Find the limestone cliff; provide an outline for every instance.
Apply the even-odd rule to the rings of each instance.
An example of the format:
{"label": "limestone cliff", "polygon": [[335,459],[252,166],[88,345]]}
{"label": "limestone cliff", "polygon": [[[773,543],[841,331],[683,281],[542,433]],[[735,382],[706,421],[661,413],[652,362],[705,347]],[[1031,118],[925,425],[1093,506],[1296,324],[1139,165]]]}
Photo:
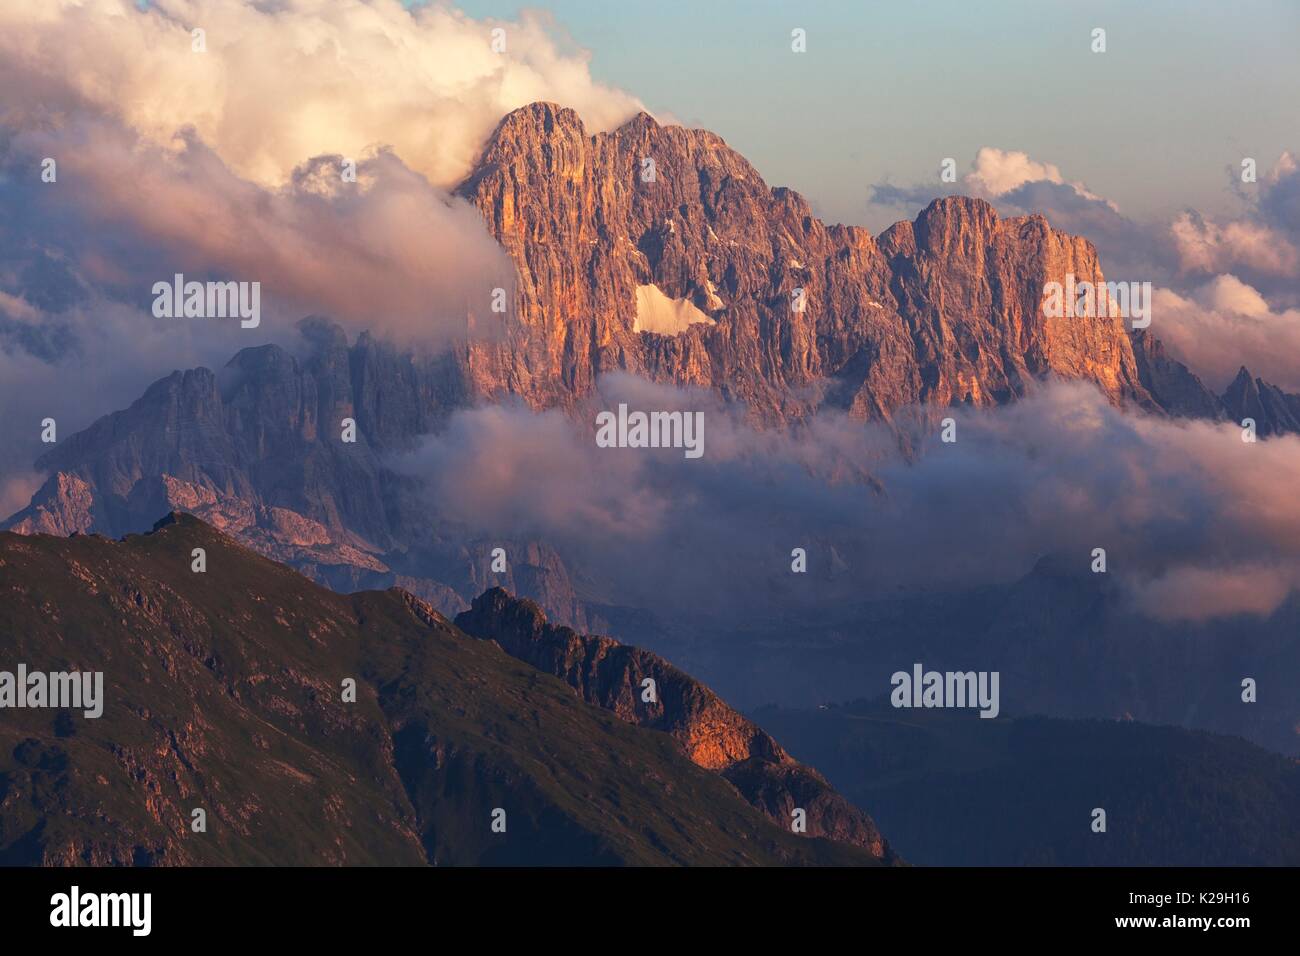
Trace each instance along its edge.
{"label": "limestone cliff", "polygon": [[[481,395],[520,394],[536,406],[567,405],[590,391],[599,373],[620,368],[662,381],[711,387],[746,403],[761,420],[786,420],[826,403],[879,419],[910,403],[987,405],[1011,401],[1048,374],[1095,382],[1115,403],[1154,404],[1139,376],[1128,333],[1119,317],[1049,319],[1040,308],[1046,281],[1101,281],[1096,251],[1087,240],[1055,231],[1039,216],[1001,220],[986,201],[957,197],[936,200],[913,222],[901,222],[877,238],[860,228],[822,224],[797,192],[767,186],[754,168],[713,132],[659,124],[643,113],[613,132],[588,136],[576,112],[539,102],[511,113],[502,121],[460,193],[474,203],[519,270],[516,306],[502,340],[466,350],[467,379]],[[653,285],[670,300],[690,304],[707,318],[672,336],[638,330],[638,290]]]}

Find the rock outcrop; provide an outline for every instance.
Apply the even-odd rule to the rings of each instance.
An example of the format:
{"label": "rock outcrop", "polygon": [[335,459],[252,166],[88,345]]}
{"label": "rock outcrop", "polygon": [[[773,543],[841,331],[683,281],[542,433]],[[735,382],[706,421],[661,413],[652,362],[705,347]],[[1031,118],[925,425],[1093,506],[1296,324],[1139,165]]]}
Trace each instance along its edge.
{"label": "rock outcrop", "polygon": [[1141,381],[1151,395],[1167,413],[1175,417],[1203,419],[1213,421],[1223,420],[1227,413],[1222,400],[1211,392],[1187,366],[1168,355],[1162,343],[1145,329],[1133,332],[1134,351]]}
{"label": "rock outcrop", "polygon": [[807,833],[865,848],[875,857],[892,862],[894,855],[870,818],[834,791],[820,774],[794,760],[762,729],[729,706],[710,689],[657,655],[601,636],[579,634],[569,627],[550,625],[540,607],[531,601],[516,599],[497,587],[476,598],[469,610],[457,616],[455,625],[468,634],[497,642],[507,653],[567,682],[587,702],[609,711],[628,722],[670,734],[695,764],[721,774],[752,804],[781,826],[790,825],[795,808],[806,811]]}
{"label": "rock outcrop", "polygon": [[1239,423],[1248,418],[1255,422],[1256,434],[1261,437],[1300,432],[1300,395],[1287,393],[1263,380],[1252,376],[1246,368],[1242,367],[1223,395],[1222,402],[1232,420]]}
{"label": "rock outcrop", "polygon": [[94,492],[89,483],[74,475],[58,471],[44,482],[33,497],[30,505],[12,516],[7,523],[7,529],[22,534],[48,534],[64,537],[92,530],[96,524]]}

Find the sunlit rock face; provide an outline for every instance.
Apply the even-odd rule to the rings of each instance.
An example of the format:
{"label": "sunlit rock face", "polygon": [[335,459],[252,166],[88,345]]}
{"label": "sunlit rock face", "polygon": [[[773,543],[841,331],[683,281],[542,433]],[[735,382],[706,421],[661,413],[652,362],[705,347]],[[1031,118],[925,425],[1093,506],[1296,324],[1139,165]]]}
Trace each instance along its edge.
{"label": "sunlit rock face", "polygon": [[467,349],[467,380],[478,394],[520,394],[535,406],[567,405],[591,391],[597,374],[619,368],[663,381],[712,387],[745,402],[761,420],[786,421],[825,403],[879,419],[910,403],[991,405],[1013,400],[1048,374],[1094,382],[1116,403],[1152,404],[1121,317],[1050,319],[1041,308],[1045,284],[1072,274],[1078,282],[1102,280],[1095,249],[1086,240],[1055,231],[1039,216],[1001,220],[988,202],[957,197],[937,200],[914,221],[896,224],[878,238],[859,228],[825,225],[797,192],[768,186],[749,163],[710,131],[660,125],[643,113],[613,132],[589,136],[574,111],[539,102],[505,117],[460,192],[479,208],[490,230],[515,261],[519,283],[503,339]]}

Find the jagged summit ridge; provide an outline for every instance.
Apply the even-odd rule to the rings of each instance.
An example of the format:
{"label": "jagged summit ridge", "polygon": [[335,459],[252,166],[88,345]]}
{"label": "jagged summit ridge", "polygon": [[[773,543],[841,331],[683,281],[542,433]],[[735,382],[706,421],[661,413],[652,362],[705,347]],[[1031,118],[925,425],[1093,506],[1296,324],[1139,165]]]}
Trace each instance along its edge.
{"label": "jagged summit ridge", "polygon": [[[537,406],[568,404],[589,392],[600,372],[622,368],[665,382],[713,387],[747,403],[759,417],[778,421],[806,413],[816,403],[839,405],[865,417],[886,417],[907,403],[989,405],[1014,399],[1047,374],[1092,381],[1118,403],[1155,404],[1140,380],[1129,338],[1119,318],[1052,320],[1040,314],[1043,285],[1071,273],[1080,281],[1103,279],[1092,243],[1053,230],[1040,215],[1004,220],[983,200],[955,197],[936,200],[911,223],[899,223],[877,238],[859,227],[823,224],[794,190],[769,187],[751,164],[710,131],[661,125],[643,113],[612,132],[588,135],[577,113],[551,104],[532,104],[505,117],[459,192],[476,205],[518,269],[517,312],[508,342],[469,350],[474,382],[487,394],[519,393]],[[714,320],[669,337],[636,331],[637,290],[653,284],[671,299],[690,303]],[[818,399],[799,398],[796,392],[818,383],[824,386]],[[802,289],[804,312],[791,307]]]}

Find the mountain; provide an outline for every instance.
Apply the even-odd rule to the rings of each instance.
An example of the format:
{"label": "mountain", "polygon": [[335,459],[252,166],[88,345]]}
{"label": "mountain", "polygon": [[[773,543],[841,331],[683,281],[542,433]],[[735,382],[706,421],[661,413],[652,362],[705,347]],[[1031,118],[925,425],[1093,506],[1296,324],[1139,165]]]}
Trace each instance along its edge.
{"label": "mountain", "polygon": [[[451,615],[468,607],[468,599],[491,585],[508,586],[540,601],[560,619],[580,627],[589,624],[557,553],[538,540],[481,540],[432,514],[418,484],[384,466],[383,455],[405,449],[446,417],[451,400],[438,395],[439,359],[419,360],[363,335],[350,348],[339,327],[318,318],[301,323],[309,348],[301,360],[274,344],[241,350],[218,375],[205,368],[177,372],[153,384],[127,409],[107,415],[53,448],[36,463],[51,475],[26,507],[3,525],[19,533],[102,533],[113,537],[149,529],[157,515],[174,509],[191,512],[274,560],[288,563],[319,582],[343,591],[401,585]],[[505,572],[491,573],[491,550],[502,546],[510,557]],[[343,418],[357,420],[357,442],[341,442]]]}
{"label": "mountain", "polygon": [[[749,163],[710,131],[660,125],[643,112],[616,131],[589,136],[575,111],[538,102],[508,114],[491,137],[477,167],[457,192],[475,204],[518,270],[517,309],[505,340],[469,350],[469,376],[480,393],[522,395],[536,406],[565,405],[590,392],[599,373],[623,368],[660,381],[711,387],[742,401],[762,420],[790,420],[821,404],[842,407],[865,417],[884,418],[905,405],[995,404],[1015,399],[1048,374],[1095,382],[1113,401],[1152,407],[1121,319],[1046,319],[1040,307],[1046,281],[1101,280],[1096,251],[1086,240],[1054,231],[1040,215],[1002,220],[986,201],[957,197],[936,200],[912,222],[900,222],[877,238],[861,228],[824,225],[797,192],[768,186]],[[804,289],[803,312],[791,308],[796,289]]]}
{"label": "mountain", "polygon": [[[409,452],[461,407],[507,397],[580,411],[599,373],[623,368],[663,381],[706,386],[748,405],[755,418],[778,425],[829,404],[865,417],[886,418],[911,401],[931,408],[1010,401],[1048,374],[1091,381],[1117,403],[1208,419],[1255,417],[1263,437],[1300,427],[1300,400],[1244,373],[1222,398],[1214,395],[1148,332],[1127,334],[1119,318],[1054,320],[1043,316],[1039,303],[1048,280],[1101,278],[1095,251],[1087,241],[1055,231],[1039,216],[1003,220],[979,199],[945,198],[879,236],[818,221],[797,193],[767,187],[752,167],[713,133],[658,124],[643,114],[614,132],[588,136],[575,112],[536,103],[504,118],[459,193],[474,203],[519,270],[514,305],[500,335],[433,354],[402,350],[365,332],[350,342],[341,328],[320,316],[301,321],[302,349],[297,355],[275,344],[243,349],[222,368],[177,371],[151,385],[137,401],[63,440],[35,463],[48,477],[28,505],[0,526],[24,533],[122,535],[147,530],[161,512],[190,511],[260,553],[338,591],[401,586],[450,617],[467,609],[474,596],[495,585],[538,602],[550,622],[585,632],[611,630],[593,602],[609,600],[544,540],[488,539],[441,513],[417,480],[390,468],[391,456]],[[806,289],[806,311],[790,311],[791,292]],[[356,420],[356,443],[340,440],[343,420]],[[655,181],[642,182],[642,158],[655,160]],[[506,571],[492,570],[497,547],[507,554]]]}
{"label": "mountain", "polygon": [[1261,437],[1289,433],[1300,433],[1300,395],[1287,393],[1259,378],[1254,378],[1246,368],[1242,367],[1222,398],[1223,403],[1233,421],[1240,422],[1247,418],[1254,420],[1257,435]]}
{"label": "mountain", "polygon": [[[426,604],[399,589],[340,595],[252,552],[191,516],[173,514],[149,534],[124,538],[0,535],[0,670],[103,672],[102,716],[87,719],[80,710],[13,709],[0,724],[0,864],[182,865],[209,864],[874,864],[878,858],[854,846],[790,832],[751,807],[724,778],[691,762],[670,734],[639,727],[582,701],[565,683],[504,653],[493,641],[467,636]],[[206,811],[206,831],[192,830],[193,810]],[[192,571],[192,553],[205,550],[206,571]],[[497,808],[506,811],[504,834],[490,826]],[[355,703],[343,696],[347,679],[356,680]]]}
{"label": "mountain", "polygon": [[[797,193],[767,186],[752,166],[711,132],[659,124],[643,113],[613,132],[589,136],[574,111],[539,102],[505,116],[458,193],[476,206],[518,270],[513,310],[484,337],[434,354],[402,350],[365,332],[352,341],[326,317],[304,319],[300,355],[273,344],[241,350],[222,370],[180,370],[152,384],[136,402],[62,441],[35,463],[48,479],[25,507],[1,526],[22,532],[127,534],[147,530],[157,515],[175,509],[194,513],[260,552],[338,590],[402,586],[452,616],[488,587],[501,586],[539,602],[551,620],[586,632],[604,625],[557,552],[541,540],[485,540],[438,513],[416,481],[389,468],[389,456],[410,452],[459,408],[509,397],[578,414],[602,371],[627,370],[664,382],[704,386],[743,403],[757,420],[781,425],[826,405],[885,420],[906,405],[992,404],[1014,400],[1047,375],[1091,381],[1116,403],[1211,419],[1250,409],[1265,435],[1295,428],[1300,399],[1251,381],[1219,400],[1145,332],[1130,337],[1119,318],[1051,319],[1039,308],[1046,281],[1102,280],[1095,250],[1086,240],[1056,231],[1039,215],[1002,220],[985,201],[956,197],[936,200],[913,221],[897,223],[881,235],[820,222]],[[506,572],[490,570],[496,547],[509,555]],[[341,441],[344,419],[356,420],[356,442]],[[791,310],[797,289],[805,290],[805,311]],[[654,160],[654,181],[643,181],[644,160]]]}
{"label": "mountain", "polygon": [[571,628],[549,625],[541,608],[531,601],[514,599],[497,587],[476,598],[471,609],[457,616],[455,625],[467,633],[494,641],[513,656],[566,681],[588,703],[615,713],[623,720],[670,734],[695,764],[721,774],[752,804],[781,825],[797,806],[806,809],[807,833],[862,847],[875,856],[891,862],[894,855],[870,818],[836,793],[815,770],[795,762],[766,732],[729,706],[711,690],[656,654],[603,637],[579,634]]}
{"label": "mountain", "polygon": [[[31,555],[55,546],[39,535],[70,536],[87,554],[46,562],[51,581],[20,581],[14,594],[45,594],[42,605],[16,604],[25,628],[56,607],[90,557],[131,556],[177,534],[200,534],[185,518],[141,539],[104,540],[151,529],[157,514],[186,510],[253,551],[340,593],[370,588],[369,595],[318,597],[325,617],[306,626],[343,633],[357,650],[381,657],[375,620],[404,648],[436,631],[450,658],[411,651],[405,660],[442,679],[483,667],[534,679],[603,711],[601,726],[659,732],[656,745],[707,776],[699,799],[710,806],[721,792],[752,822],[808,808],[811,830],[888,860],[891,853],[873,822],[714,693],[651,652],[593,635],[611,631],[664,653],[740,705],[853,698],[885,685],[890,671],[912,665],[1001,668],[1009,713],[1119,717],[1232,731],[1290,754],[1300,713],[1295,690],[1267,678],[1296,671],[1294,599],[1265,621],[1166,626],[1132,613],[1092,575],[1043,563],[1021,582],[976,592],[841,603],[770,619],[684,620],[665,607],[616,607],[545,540],[486,538],[440,511],[423,486],[390,465],[465,407],[505,399],[587,415],[599,375],[623,369],[663,383],[699,386],[746,405],[756,421],[779,429],[826,407],[885,422],[913,403],[929,410],[1012,402],[1051,376],[1090,382],[1117,405],[1181,417],[1256,422],[1261,437],[1300,430],[1300,400],[1243,371],[1220,397],[1147,332],[1127,332],[1121,319],[1049,319],[1039,307],[1047,281],[1103,279],[1092,245],[1033,216],[1004,219],[982,200],[948,197],[880,234],[820,222],[797,192],[771,187],[714,133],[658,124],[644,113],[613,132],[589,135],[573,111],[537,103],[504,117],[458,194],[475,206],[518,270],[509,313],[468,316],[494,334],[432,354],[400,349],[367,332],[352,340],[324,316],[304,319],[299,351],[268,345],[241,350],[223,368],[179,370],[149,386],[138,400],[62,440],[36,463],[48,480],[5,527],[33,537]],[[252,843],[229,842],[204,857],[170,827],[104,797],[124,836],[110,845],[52,822],[60,806],[98,806],[75,759],[112,769],[100,755],[36,731],[15,743],[4,791],[24,808],[25,829],[0,841],[16,859],[268,860]],[[388,845],[395,860],[412,848],[396,830],[416,832],[414,860],[487,859],[490,843],[455,841],[420,780],[408,784],[401,729],[435,719],[383,700],[394,767],[341,784],[337,813],[359,820],[370,806],[392,806],[393,833],[367,817],[365,840],[324,845],[303,834],[296,859],[365,860],[360,845]],[[214,606],[147,566],[140,595],[160,615],[177,595],[192,619],[251,620],[267,628],[253,651],[224,634],[221,657],[258,676],[301,672],[324,688],[337,679],[276,658],[260,601]],[[552,788],[526,777],[544,811],[623,860],[740,858],[744,846],[643,842],[579,814]],[[222,720],[284,721],[279,711],[245,713],[244,678],[193,674],[185,690],[232,708]],[[148,788],[207,793],[179,762],[140,745],[128,755]],[[279,757],[290,766],[343,766],[361,744],[300,738]],[[206,740],[231,774],[264,758],[235,733]],[[160,631],[139,654],[151,682],[155,660],[185,661]],[[465,745],[475,765],[497,774],[489,735]],[[402,675],[393,663],[365,678],[381,698]],[[1243,674],[1261,677],[1261,701],[1243,707],[1236,687]],[[139,604],[125,616],[94,619],[122,641]],[[189,647],[214,641],[161,616]],[[658,709],[641,706],[640,680],[658,681]],[[206,728],[174,730],[184,702],[177,694],[165,725],[183,738]],[[277,814],[287,791],[255,803],[260,814]],[[344,419],[356,420],[356,442],[340,440]],[[128,584],[105,566],[94,572],[120,589]],[[118,793],[137,785],[103,771]],[[495,548],[508,554],[507,570],[493,571]],[[516,662],[482,656],[494,643]],[[793,858],[779,841],[764,859]],[[337,667],[361,665],[338,650]]]}
{"label": "mountain", "polygon": [[1132,332],[1134,352],[1138,367],[1140,381],[1161,408],[1171,415],[1183,418],[1197,418],[1215,421],[1225,419],[1227,412],[1222,399],[1211,392],[1187,366],[1168,355],[1163,343],[1144,329]]}
{"label": "mountain", "polygon": [[1264,437],[1286,434],[1300,434],[1300,394],[1288,393],[1260,378],[1255,377],[1243,366],[1222,395],[1215,396],[1187,366],[1168,355],[1162,343],[1143,329],[1132,333],[1141,382],[1162,409],[1174,416],[1218,421],[1227,420],[1239,423],[1248,418],[1255,420],[1257,436]]}
{"label": "mountain", "polygon": [[[1300,863],[1300,761],[1271,753],[1238,738],[1123,720],[987,719],[951,710],[893,710],[884,699],[813,710],[761,709],[755,715],[804,758],[815,761],[847,796],[871,808],[907,859],[926,865],[1294,866]],[[1091,832],[1093,808],[1106,810],[1106,833]]]}

